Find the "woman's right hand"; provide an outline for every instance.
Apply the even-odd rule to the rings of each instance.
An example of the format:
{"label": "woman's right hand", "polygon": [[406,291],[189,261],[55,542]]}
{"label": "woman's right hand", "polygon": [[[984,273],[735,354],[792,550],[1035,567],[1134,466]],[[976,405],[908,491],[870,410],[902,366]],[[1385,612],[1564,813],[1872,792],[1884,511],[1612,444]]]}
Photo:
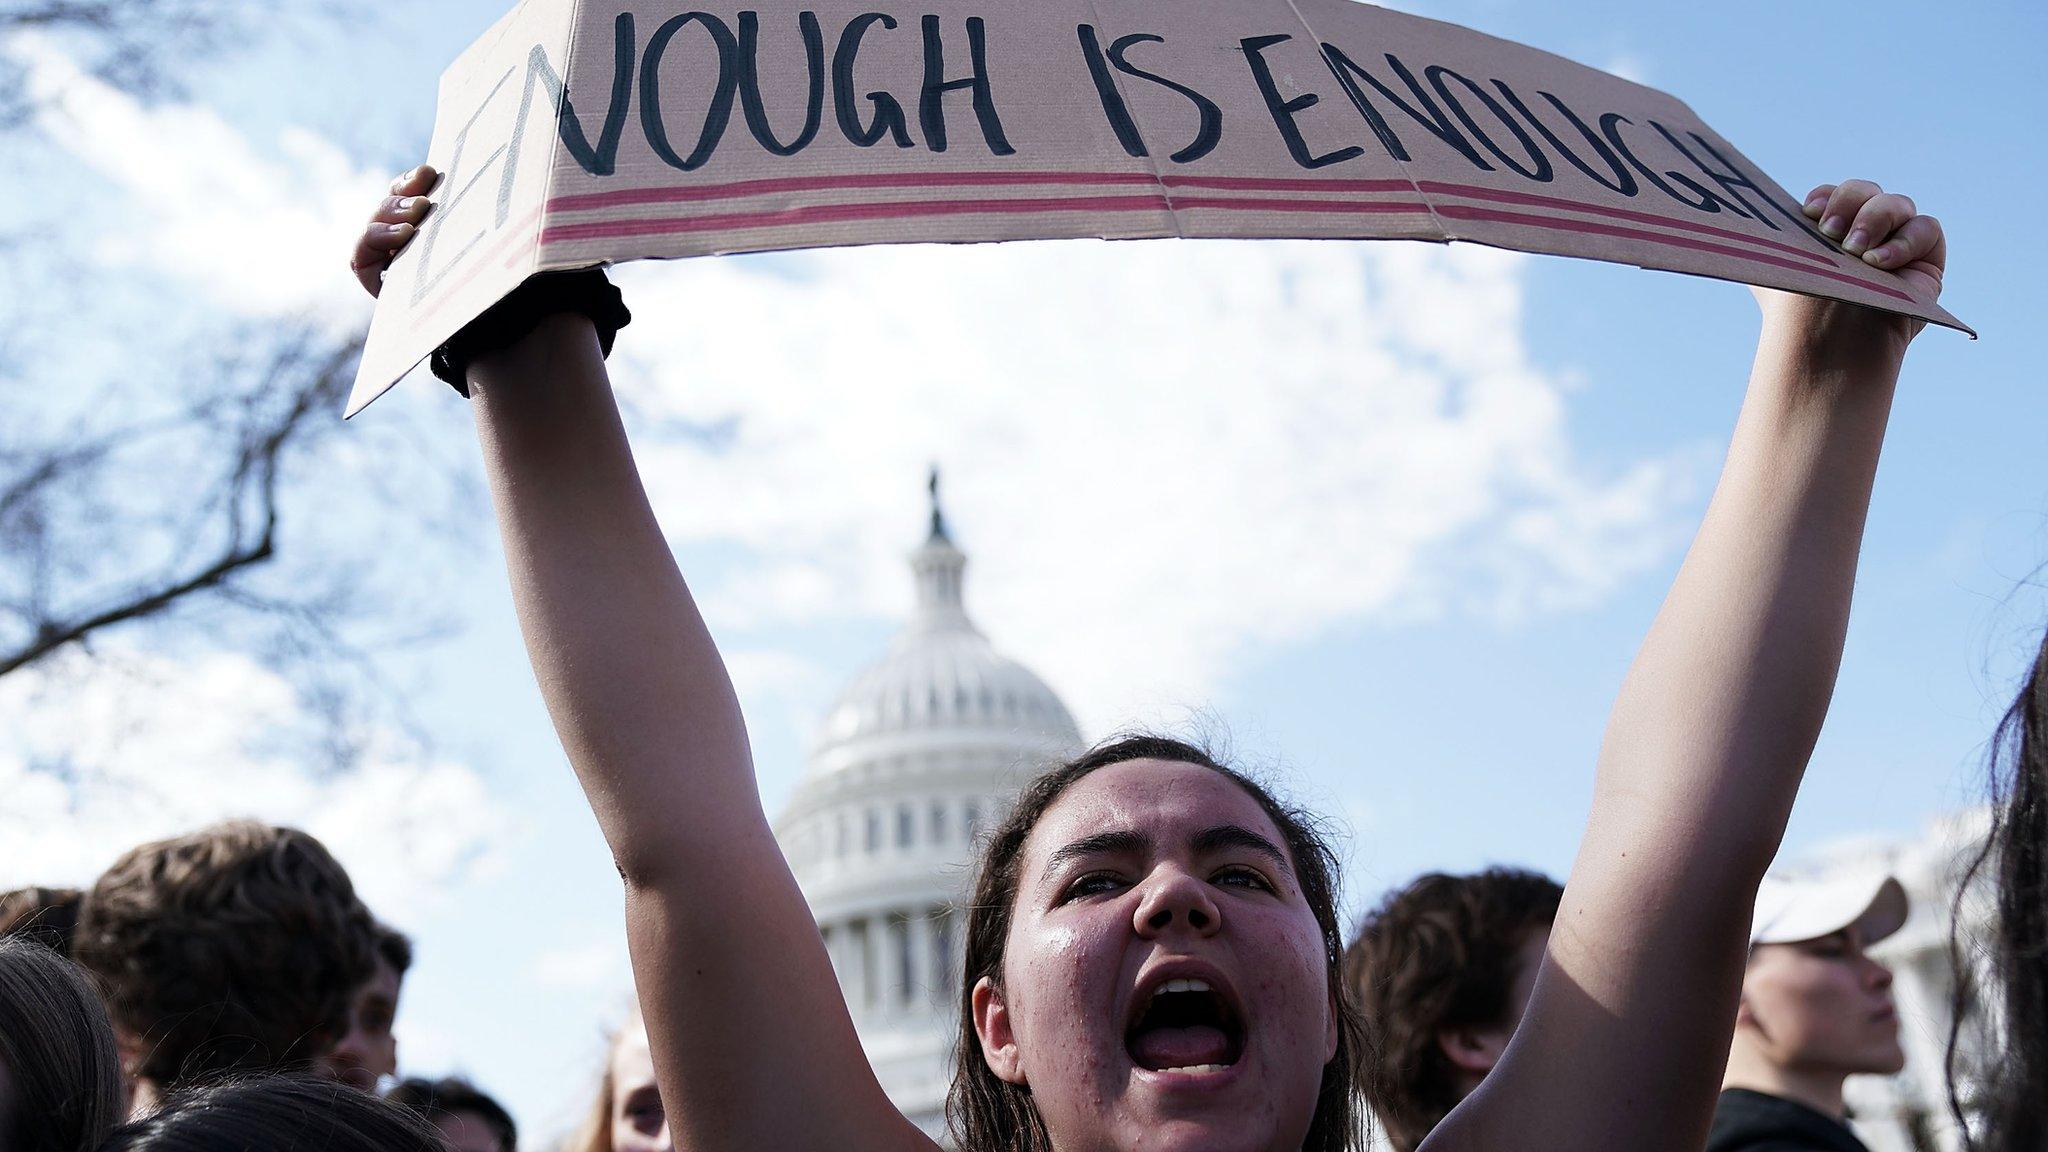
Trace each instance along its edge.
{"label": "woman's right hand", "polygon": [[350,267],[365,290],[374,297],[379,295],[385,270],[396,255],[417,233],[419,223],[426,215],[431,205],[425,194],[434,187],[439,175],[431,166],[421,165],[404,174],[392,183],[390,194],[379,205],[358,240],[350,260]]}

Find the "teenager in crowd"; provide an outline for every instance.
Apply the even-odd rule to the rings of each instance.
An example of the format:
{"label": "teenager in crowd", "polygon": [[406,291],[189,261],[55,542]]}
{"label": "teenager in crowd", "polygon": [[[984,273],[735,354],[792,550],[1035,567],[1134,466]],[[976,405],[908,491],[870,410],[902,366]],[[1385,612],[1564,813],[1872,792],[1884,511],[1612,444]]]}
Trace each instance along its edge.
{"label": "teenager in crowd", "polygon": [[514,1120],[502,1105],[467,1081],[453,1076],[437,1080],[410,1077],[396,1085],[384,1098],[418,1116],[433,1126],[450,1152],[517,1152],[517,1129]]}
{"label": "teenager in crowd", "polygon": [[69,888],[30,887],[0,893],[0,937],[21,937],[43,945],[68,958],[83,896],[82,890]]}
{"label": "teenager in crowd", "polygon": [[237,820],[130,850],[99,878],[87,896],[74,947],[78,960],[98,977],[136,1090],[138,1111],[180,1083],[239,1072],[312,1068],[344,1030],[350,998],[372,975],[376,924],[357,899],[346,872],[315,838],[296,830]]}
{"label": "teenager in crowd", "polygon": [[605,1065],[594,1100],[578,1130],[565,1147],[565,1152],[672,1152],[674,1144],[653,1067],[651,1051],[644,1023],[637,1009],[607,1046]]}
{"label": "teenager in crowd", "polygon": [[267,1152],[289,1150],[316,1152],[448,1152],[437,1133],[419,1117],[392,1103],[331,1080],[264,1077],[186,1088],[173,1093],[147,1116],[121,1127],[100,1147],[100,1152]]}
{"label": "teenager in crowd", "polygon": [[1426,874],[1387,896],[1363,923],[1345,955],[1345,984],[1356,1000],[1372,1062],[1362,1070],[1360,1088],[1397,1152],[1412,1152],[1454,1106],[1471,1094],[1501,1059],[1529,1001],[1564,890],[1547,876],[1519,869],[1495,868],[1469,875]]}
{"label": "teenager in crowd", "polygon": [[53,950],[22,938],[0,938],[0,1148],[10,1152],[90,1152],[123,1117],[124,1091],[114,1037],[103,1008],[84,974]]}
{"label": "teenager in crowd", "polygon": [[[1691,552],[1622,689],[1603,744],[1588,825],[1524,1022],[1491,1077],[1431,1135],[1431,1150],[1695,1151],[1704,1139],[1725,1060],[1755,892],[1774,854],[1833,689],[1874,472],[1903,355],[1920,322],[1825,300],[1760,290],[1764,334],[1721,480]],[[623,876],[630,949],[675,1144],[693,1149],[929,1150],[933,1143],[892,1107],[867,1062],[816,928],[761,809],[743,719],[722,659],[663,540],[633,463],[602,359],[625,311],[600,272],[535,277],[436,353],[436,367],[471,395],[522,626],[546,703]],[[1355,1017],[1344,994],[1329,854],[1310,820],[1192,748],[1153,739],[1102,747],[1033,781],[983,853],[967,930],[962,1061],[955,1074],[953,1122],[964,1148],[1324,1151],[1355,1147]],[[1933,296],[1947,255],[1940,227],[1906,198],[1854,181],[1814,190],[1806,209],[1827,234]],[[415,170],[378,209],[350,261],[367,287],[423,220],[433,172]]]}
{"label": "teenager in crowd", "polygon": [[[1992,741],[1990,827],[1982,853],[1973,863],[1963,889],[1970,890],[1976,877],[1988,873],[1993,883],[1995,913],[1985,951],[1991,961],[1993,984],[1986,999],[1996,1038],[1992,1056],[1970,1071],[1982,1079],[1966,1096],[1957,1083],[1961,1022],[1978,1016],[1980,990],[1974,980],[1958,979],[1953,1010],[1959,1028],[1951,1033],[1948,1074],[1952,1109],[1965,1119],[1970,1152],[2037,1152],[2048,1147],[2048,640],[2043,641],[2019,694],[2003,718]],[[1978,941],[1956,938],[1954,952],[1958,972],[1970,972]]]}
{"label": "teenager in crowd", "polygon": [[381,923],[377,927],[372,977],[351,996],[343,1033],[322,1059],[323,1070],[329,1075],[363,1091],[375,1092],[385,1078],[395,1076],[398,1065],[397,1041],[393,1030],[404,978],[412,962],[412,944],[404,934]]}
{"label": "teenager in crowd", "polygon": [[1758,895],[1730,1059],[1708,1144],[1709,1152],[1868,1152],[1848,1126],[1843,1084],[1850,1074],[1897,1074],[1905,1063],[1888,969],[1867,954],[1866,949],[1899,930],[1908,916],[1908,896],[1895,878],[1852,877],[1827,881],[1766,880]]}

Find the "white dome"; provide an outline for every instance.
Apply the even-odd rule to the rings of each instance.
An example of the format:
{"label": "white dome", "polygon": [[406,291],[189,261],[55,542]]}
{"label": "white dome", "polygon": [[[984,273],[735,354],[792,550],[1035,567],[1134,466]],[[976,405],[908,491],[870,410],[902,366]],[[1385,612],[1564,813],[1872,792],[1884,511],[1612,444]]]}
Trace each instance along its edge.
{"label": "white dome", "polygon": [[813,768],[827,770],[845,761],[849,747],[881,736],[895,743],[906,737],[968,737],[1032,747],[1077,746],[1080,732],[1067,708],[1047,684],[1021,664],[998,653],[967,617],[961,595],[965,559],[935,517],[931,538],[911,557],[918,588],[918,611],[881,659],[854,677],[827,714],[812,758]]}
{"label": "white dome", "polygon": [[980,632],[967,629],[904,634],[885,657],[858,675],[846,688],[828,714],[820,735],[819,750],[878,736],[939,730],[982,729],[1020,736],[1049,737],[1065,743],[1079,742],[1078,728],[1067,709],[1046,683],[1018,662],[998,654]]}
{"label": "white dome", "polygon": [[917,611],[883,656],[849,682],[821,726],[804,777],[775,822],[775,832],[813,915],[875,1074],[896,1106],[929,1134],[941,1140],[964,945],[963,904],[978,835],[1001,818],[1023,778],[1078,751],[1082,740],[1072,716],[1048,686],[1024,666],[998,653],[966,616],[961,593],[966,557],[951,542],[938,509],[935,475],[930,536],[910,558],[917,585]]}

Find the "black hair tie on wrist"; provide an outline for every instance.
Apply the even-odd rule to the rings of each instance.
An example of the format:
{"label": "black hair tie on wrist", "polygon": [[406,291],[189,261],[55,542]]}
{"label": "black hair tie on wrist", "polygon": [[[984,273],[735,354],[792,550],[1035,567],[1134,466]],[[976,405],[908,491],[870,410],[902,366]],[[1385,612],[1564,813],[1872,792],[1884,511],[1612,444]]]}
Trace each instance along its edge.
{"label": "black hair tie on wrist", "polygon": [[611,284],[600,266],[584,269],[536,274],[473,320],[432,353],[430,370],[466,398],[470,395],[466,379],[467,366],[477,357],[506,348],[525,337],[547,317],[561,313],[580,313],[595,324],[604,356],[608,357],[619,329],[630,323],[631,316],[617,287]]}

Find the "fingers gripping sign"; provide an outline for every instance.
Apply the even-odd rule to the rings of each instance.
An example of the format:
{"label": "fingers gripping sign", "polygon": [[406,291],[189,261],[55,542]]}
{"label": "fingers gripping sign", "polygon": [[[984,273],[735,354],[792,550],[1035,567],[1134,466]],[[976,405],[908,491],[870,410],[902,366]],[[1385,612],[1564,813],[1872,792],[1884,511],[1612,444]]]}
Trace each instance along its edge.
{"label": "fingers gripping sign", "polygon": [[350,267],[365,290],[373,296],[379,295],[385,271],[396,254],[412,240],[431,205],[425,195],[435,185],[438,175],[431,166],[422,165],[400,176],[391,185],[390,194],[381,202],[360,236],[350,259]]}
{"label": "fingers gripping sign", "polygon": [[1924,291],[1930,299],[1939,294],[1947,253],[1942,227],[1934,217],[1921,215],[1911,197],[1883,191],[1875,182],[1853,179],[1839,185],[1822,184],[1807,196],[1803,210],[1825,236],[1840,242],[1846,252],[1877,268],[1893,271],[1912,282],[1915,292]]}

